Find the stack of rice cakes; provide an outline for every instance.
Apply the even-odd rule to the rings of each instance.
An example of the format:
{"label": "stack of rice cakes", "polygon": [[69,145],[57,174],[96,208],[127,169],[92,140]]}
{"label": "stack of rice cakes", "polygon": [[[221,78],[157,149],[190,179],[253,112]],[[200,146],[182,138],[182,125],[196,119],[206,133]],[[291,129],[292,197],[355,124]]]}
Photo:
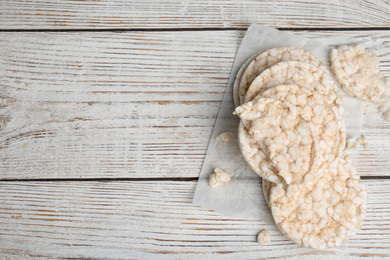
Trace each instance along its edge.
{"label": "stack of rice cakes", "polygon": [[241,152],[248,165],[263,179],[263,192],[278,228],[290,239],[301,245],[314,248],[332,247],[341,245],[361,227],[366,211],[366,192],[360,182],[360,178],[344,151],[346,138],[345,127],[341,116],[343,111],[342,100],[335,83],[320,60],[304,50],[290,48],[274,48],[253,56],[243,65],[237,76],[233,93],[236,106],[235,112],[241,118],[238,135]]}

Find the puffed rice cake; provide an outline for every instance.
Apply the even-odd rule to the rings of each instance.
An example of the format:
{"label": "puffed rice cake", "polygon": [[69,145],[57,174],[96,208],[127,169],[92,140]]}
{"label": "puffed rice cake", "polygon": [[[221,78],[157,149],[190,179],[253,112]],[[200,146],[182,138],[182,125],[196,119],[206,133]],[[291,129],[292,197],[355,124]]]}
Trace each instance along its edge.
{"label": "puffed rice cake", "polygon": [[286,47],[282,47],[280,48],[273,48],[251,57],[242,67],[239,73],[238,73],[234,87],[236,93],[233,94],[235,98],[235,105],[238,106],[244,103],[245,96],[249,87],[255,78],[262,72],[268,68],[280,62],[285,61],[301,61],[313,64],[314,66],[318,66],[323,65],[321,61],[311,54],[300,48]]}
{"label": "puffed rice cake", "polygon": [[245,62],[241,67],[236,76],[236,78],[233,87],[233,97],[234,103],[236,107],[240,105],[240,101],[239,90],[241,78],[249,64],[250,63],[254,60],[256,56],[260,55],[261,52],[253,55],[247,60]]}
{"label": "puffed rice cake", "polygon": [[361,226],[366,213],[366,194],[365,189],[360,182],[360,178],[355,169],[351,166],[349,157],[345,156],[338,163],[333,165],[327,173],[322,175],[321,179],[315,183],[307,183],[303,185],[296,185],[289,187],[295,191],[291,192],[289,196],[286,196],[285,191],[281,185],[272,184],[269,197],[269,204],[274,220],[278,227],[285,235],[298,244],[314,248],[321,248],[338,246],[345,242],[350,236],[354,235]]}
{"label": "puffed rice cake", "polygon": [[346,140],[346,132],[344,123],[341,117],[341,113],[340,109],[328,103],[326,99],[321,94],[316,91],[294,85],[280,85],[273,88],[268,89],[261,94],[261,97],[274,99],[283,102],[287,102],[300,108],[308,119],[309,118],[315,127],[316,133],[320,138],[319,144],[320,150],[320,160],[323,162],[330,162],[338,159],[342,156]]}
{"label": "puffed rice cake", "polygon": [[[255,100],[246,103],[235,109],[241,120],[239,128],[239,144],[244,158],[254,171],[262,177],[274,183],[284,183],[288,184],[302,181],[303,177],[310,179],[319,166],[319,139],[314,126],[312,122],[302,114],[301,109],[298,107],[282,101],[258,96]],[[259,150],[265,153],[265,157],[259,155]]]}
{"label": "puffed rice cake", "polygon": [[325,66],[316,66],[310,63],[295,61],[289,61],[287,62],[280,62],[264,71],[259,75],[254,80],[247,91],[244,102],[252,101],[257,95],[270,88],[280,85],[285,85],[292,84],[312,89],[325,96],[328,102],[340,108],[342,104],[342,99],[340,94],[337,89],[336,83],[334,82]]}
{"label": "puffed rice cake", "polygon": [[336,49],[333,49],[330,54],[331,68],[336,78],[340,83],[345,92],[360,99],[374,103],[383,103],[389,101],[390,87],[390,81],[380,72],[379,65],[379,58],[362,44],[358,44],[353,46],[341,46]]}

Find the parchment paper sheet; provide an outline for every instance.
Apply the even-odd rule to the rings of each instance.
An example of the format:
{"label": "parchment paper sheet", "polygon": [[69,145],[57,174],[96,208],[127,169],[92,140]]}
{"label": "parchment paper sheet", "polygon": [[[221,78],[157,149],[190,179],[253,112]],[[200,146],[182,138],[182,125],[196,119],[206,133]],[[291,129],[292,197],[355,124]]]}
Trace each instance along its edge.
{"label": "parchment paper sheet", "polygon": [[[259,219],[268,223],[274,223],[270,211],[263,197],[260,177],[251,170],[246,164],[240,153],[237,137],[239,118],[231,113],[235,110],[232,93],[234,82],[238,71],[243,63],[255,53],[275,47],[293,47],[302,48],[318,57],[330,70],[328,58],[330,47],[322,42],[307,39],[289,32],[279,30],[253,23],[248,29],[239,48],[233,65],[228,83],[212,134],[193,200],[193,204],[233,217]],[[349,96],[343,95],[344,109],[344,119],[348,136],[360,136],[362,112],[361,107],[361,101]],[[228,172],[233,177],[227,185],[211,188],[208,184],[208,176],[216,167]],[[217,136],[226,131],[234,133],[230,143],[220,143],[215,140]]]}

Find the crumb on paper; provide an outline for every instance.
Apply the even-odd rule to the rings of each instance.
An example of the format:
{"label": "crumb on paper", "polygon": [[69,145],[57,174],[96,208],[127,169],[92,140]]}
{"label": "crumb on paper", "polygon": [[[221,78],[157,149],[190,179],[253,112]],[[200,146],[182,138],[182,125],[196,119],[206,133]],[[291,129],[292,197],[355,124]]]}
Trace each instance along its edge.
{"label": "crumb on paper", "polygon": [[379,109],[378,109],[381,114],[382,118],[387,121],[390,121],[390,107],[386,105],[382,105],[384,106],[380,106]]}
{"label": "crumb on paper", "polygon": [[263,230],[258,234],[257,238],[257,242],[261,245],[264,245],[269,243],[271,242],[271,238],[270,234],[268,230]]}
{"label": "crumb on paper", "polygon": [[226,143],[230,142],[230,141],[232,137],[232,132],[224,132],[222,133],[216,137],[216,139],[217,141],[222,143]]}
{"label": "crumb on paper", "polygon": [[354,137],[350,137],[346,139],[346,143],[345,148],[347,150],[357,149],[356,148],[357,139]]}
{"label": "crumb on paper", "polygon": [[209,180],[209,184],[212,188],[222,185],[220,184],[225,184],[229,182],[231,178],[231,176],[226,172],[218,168],[216,168],[213,174],[210,174]]}

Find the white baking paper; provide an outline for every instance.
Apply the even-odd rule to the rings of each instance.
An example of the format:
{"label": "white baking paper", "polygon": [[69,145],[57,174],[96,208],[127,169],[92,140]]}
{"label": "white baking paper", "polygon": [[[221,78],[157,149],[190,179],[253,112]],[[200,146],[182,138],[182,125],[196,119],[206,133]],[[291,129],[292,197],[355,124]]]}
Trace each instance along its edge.
{"label": "white baking paper", "polygon": [[[212,134],[193,200],[193,204],[233,217],[258,219],[270,223],[274,223],[270,211],[263,197],[260,177],[252,171],[241,156],[238,144],[237,137],[239,118],[232,114],[235,108],[232,95],[234,81],[238,71],[248,58],[261,51],[277,47],[293,47],[302,48],[318,57],[329,68],[328,58],[330,47],[322,42],[305,38],[286,31],[281,31],[257,24],[252,24],[248,29],[239,48],[233,65],[228,83]],[[343,94],[345,111],[343,115],[348,135],[353,136],[360,136],[362,114],[360,101]],[[223,169],[231,175],[232,179],[228,184],[214,188],[209,187],[208,178],[215,168]],[[217,142],[216,137],[223,132],[232,132],[233,136],[230,143]]]}

